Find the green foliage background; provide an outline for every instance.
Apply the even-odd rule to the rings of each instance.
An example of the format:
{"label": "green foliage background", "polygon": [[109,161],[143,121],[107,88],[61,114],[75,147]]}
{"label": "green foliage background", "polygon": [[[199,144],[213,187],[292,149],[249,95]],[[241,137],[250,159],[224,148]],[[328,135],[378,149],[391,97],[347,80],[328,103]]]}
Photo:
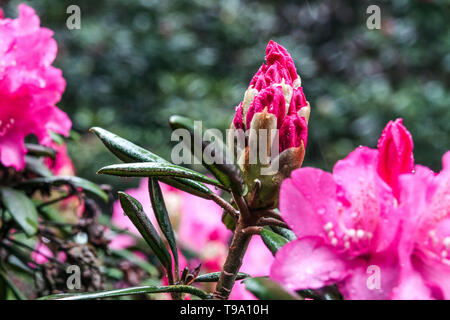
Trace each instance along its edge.
{"label": "green foliage background", "polygon": [[[414,137],[416,162],[440,170],[441,155],[450,148],[450,95],[449,91],[450,69],[450,5],[448,1],[375,1],[339,0],[315,1],[171,0],[99,0],[95,1],[51,0],[24,1],[35,8],[40,16],[42,25],[53,29],[60,48],[55,65],[63,70],[67,83],[67,89],[59,106],[71,116],[75,129],[81,133],[81,139],[68,145],[79,175],[100,182],[109,182],[120,188],[133,182],[94,175],[101,166],[117,162],[88,130],[92,126],[101,126],[169,158],[171,147],[167,118],[175,113],[203,120],[205,125],[226,130],[252,76],[262,62],[267,42],[272,39],[286,47],[293,57],[301,77],[305,93],[312,106],[307,154],[304,164],[331,170],[334,163],[359,145],[374,146],[386,122],[401,116]],[[367,7],[373,3],[381,7],[382,30],[370,30],[366,27]],[[65,23],[68,16],[65,8],[76,3],[81,9],[81,30],[68,30]],[[15,17],[18,1],[5,1],[6,16]]]}

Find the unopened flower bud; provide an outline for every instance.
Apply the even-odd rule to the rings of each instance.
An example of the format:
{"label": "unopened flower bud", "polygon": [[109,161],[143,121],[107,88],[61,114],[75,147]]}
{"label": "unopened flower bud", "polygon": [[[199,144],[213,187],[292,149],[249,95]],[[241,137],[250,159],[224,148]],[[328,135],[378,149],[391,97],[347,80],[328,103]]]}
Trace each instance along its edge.
{"label": "unopened flower bud", "polygon": [[236,108],[235,116],[231,125],[229,136],[234,137],[243,136],[235,131],[245,131],[245,143],[238,144],[235,139],[228,139],[229,147],[236,158],[243,172],[244,179],[249,191],[247,197],[251,195],[255,180],[259,180],[261,184],[258,194],[254,202],[249,204],[254,208],[268,208],[277,206],[279,187],[282,181],[289,176],[291,171],[301,166],[305,151],[307,140],[307,125],[311,108],[304,95],[300,78],[297,73],[292,59],[288,52],[277,43],[270,41],[266,50],[266,64],[262,65],[252,79],[242,101]]}

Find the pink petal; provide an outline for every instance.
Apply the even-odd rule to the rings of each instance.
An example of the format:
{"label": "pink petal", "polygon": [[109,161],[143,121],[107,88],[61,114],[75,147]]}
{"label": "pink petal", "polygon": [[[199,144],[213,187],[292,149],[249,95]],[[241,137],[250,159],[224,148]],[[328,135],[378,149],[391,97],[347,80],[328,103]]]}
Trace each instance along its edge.
{"label": "pink petal", "polygon": [[366,261],[362,259],[354,261],[350,271],[349,272],[350,275],[345,280],[338,284],[338,288],[343,295],[345,299],[356,300],[381,300],[390,299],[393,293],[393,289],[399,284],[399,270],[400,270],[397,257],[390,254],[384,255],[377,254],[371,257],[370,261]]}
{"label": "pink petal", "polygon": [[365,147],[359,147],[348,155],[345,159],[338,161],[334,167],[333,172],[333,176],[337,184],[341,187],[339,192],[338,199],[344,206],[341,218],[344,224],[347,228],[360,229],[372,233],[374,237],[373,243],[377,250],[382,250],[388,247],[394,239],[398,230],[399,216],[391,214],[395,202],[390,189],[378,176],[376,170],[377,157],[378,151]]}
{"label": "pink petal", "polygon": [[280,191],[280,211],[283,218],[288,224],[299,238],[306,236],[319,236],[324,233],[324,228],[326,224],[331,223],[336,226],[336,186],[331,174],[318,169],[305,167],[292,171],[291,178],[283,181]]}
{"label": "pink petal", "polygon": [[320,240],[312,238],[306,238],[293,241],[285,245],[278,251],[274,262],[271,269],[271,278],[285,286],[288,290],[311,289],[320,288],[327,285],[333,284],[345,278],[348,273],[347,264],[329,247],[321,244]]}
{"label": "pink petal", "polygon": [[280,144],[279,148],[280,153],[286,149],[293,147],[297,147],[301,146],[302,142],[304,147],[306,148],[308,129],[305,119],[303,117],[299,117],[297,113],[286,116],[283,121],[279,132],[280,140]]}

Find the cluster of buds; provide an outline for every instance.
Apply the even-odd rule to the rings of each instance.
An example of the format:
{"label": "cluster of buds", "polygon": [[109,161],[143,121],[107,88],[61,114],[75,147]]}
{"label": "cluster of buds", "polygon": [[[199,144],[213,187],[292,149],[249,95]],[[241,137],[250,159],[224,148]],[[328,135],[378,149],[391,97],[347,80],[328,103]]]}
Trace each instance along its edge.
{"label": "cluster of buds", "polygon": [[[307,127],[310,111],[310,106],[305,97],[301,85],[301,80],[296,71],[292,58],[285,48],[271,40],[266,49],[266,64],[263,63],[251,81],[242,101],[236,108],[236,112],[227,139],[229,151],[233,154],[243,173],[244,180],[248,188],[247,199],[252,209],[275,208],[278,203],[279,188],[283,180],[288,177],[293,170],[299,168],[303,161],[307,140]],[[250,198],[256,194],[254,188],[258,188],[256,198]]]}

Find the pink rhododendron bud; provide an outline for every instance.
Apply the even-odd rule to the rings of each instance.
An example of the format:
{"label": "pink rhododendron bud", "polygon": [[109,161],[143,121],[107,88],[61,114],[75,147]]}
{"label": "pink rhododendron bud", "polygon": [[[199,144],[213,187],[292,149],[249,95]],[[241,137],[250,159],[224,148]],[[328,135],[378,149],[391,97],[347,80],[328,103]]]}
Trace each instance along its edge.
{"label": "pink rhododendron bud", "polygon": [[19,17],[15,19],[3,18],[3,13],[0,14],[0,150],[0,163],[6,166],[11,166],[18,170],[23,169],[25,164],[24,157],[27,151],[24,144],[25,137],[31,134],[35,135],[42,145],[51,146],[50,130],[63,135],[68,135],[72,123],[67,115],[55,106],[60,99],[65,87],[65,81],[60,70],[51,66],[57,51],[57,45],[52,36],[54,32],[45,28],[41,28],[39,18],[31,7],[21,4],[19,8]]}
{"label": "pink rhododendron bud", "polygon": [[[254,208],[263,208],[276,207],[278,200],[278,192],[281,182],[289,175],[291,171],[300,167],[303,161],[307,140],[307,124],[309,119],[310,107],[304,95],[300,79],[297,73],[291,56],[282,46],[270,40],[266,50],[266,64],[262,65],[251,81],[242,101],[236,109],[235,115],[228,134],[228,147],[240,166],[249,191],[248,198],[251,194],[256,179],[260,181],[261,185],[257,199],[250,205]],[[241,141],[236,142],[236,138]]]}
{"label": "pink rhododendron bud", "polygon": [[395,121],[390,121],[384,129],[378,142],[379,158],[378,167],[377,169],[379,174],[385,181],[394,190],[394,194],[398,197],[398,178],[400,174],[412,172],[414,166],[413,149],[413,142],[410,132],[402,125],[402,119],[398,119]]}

